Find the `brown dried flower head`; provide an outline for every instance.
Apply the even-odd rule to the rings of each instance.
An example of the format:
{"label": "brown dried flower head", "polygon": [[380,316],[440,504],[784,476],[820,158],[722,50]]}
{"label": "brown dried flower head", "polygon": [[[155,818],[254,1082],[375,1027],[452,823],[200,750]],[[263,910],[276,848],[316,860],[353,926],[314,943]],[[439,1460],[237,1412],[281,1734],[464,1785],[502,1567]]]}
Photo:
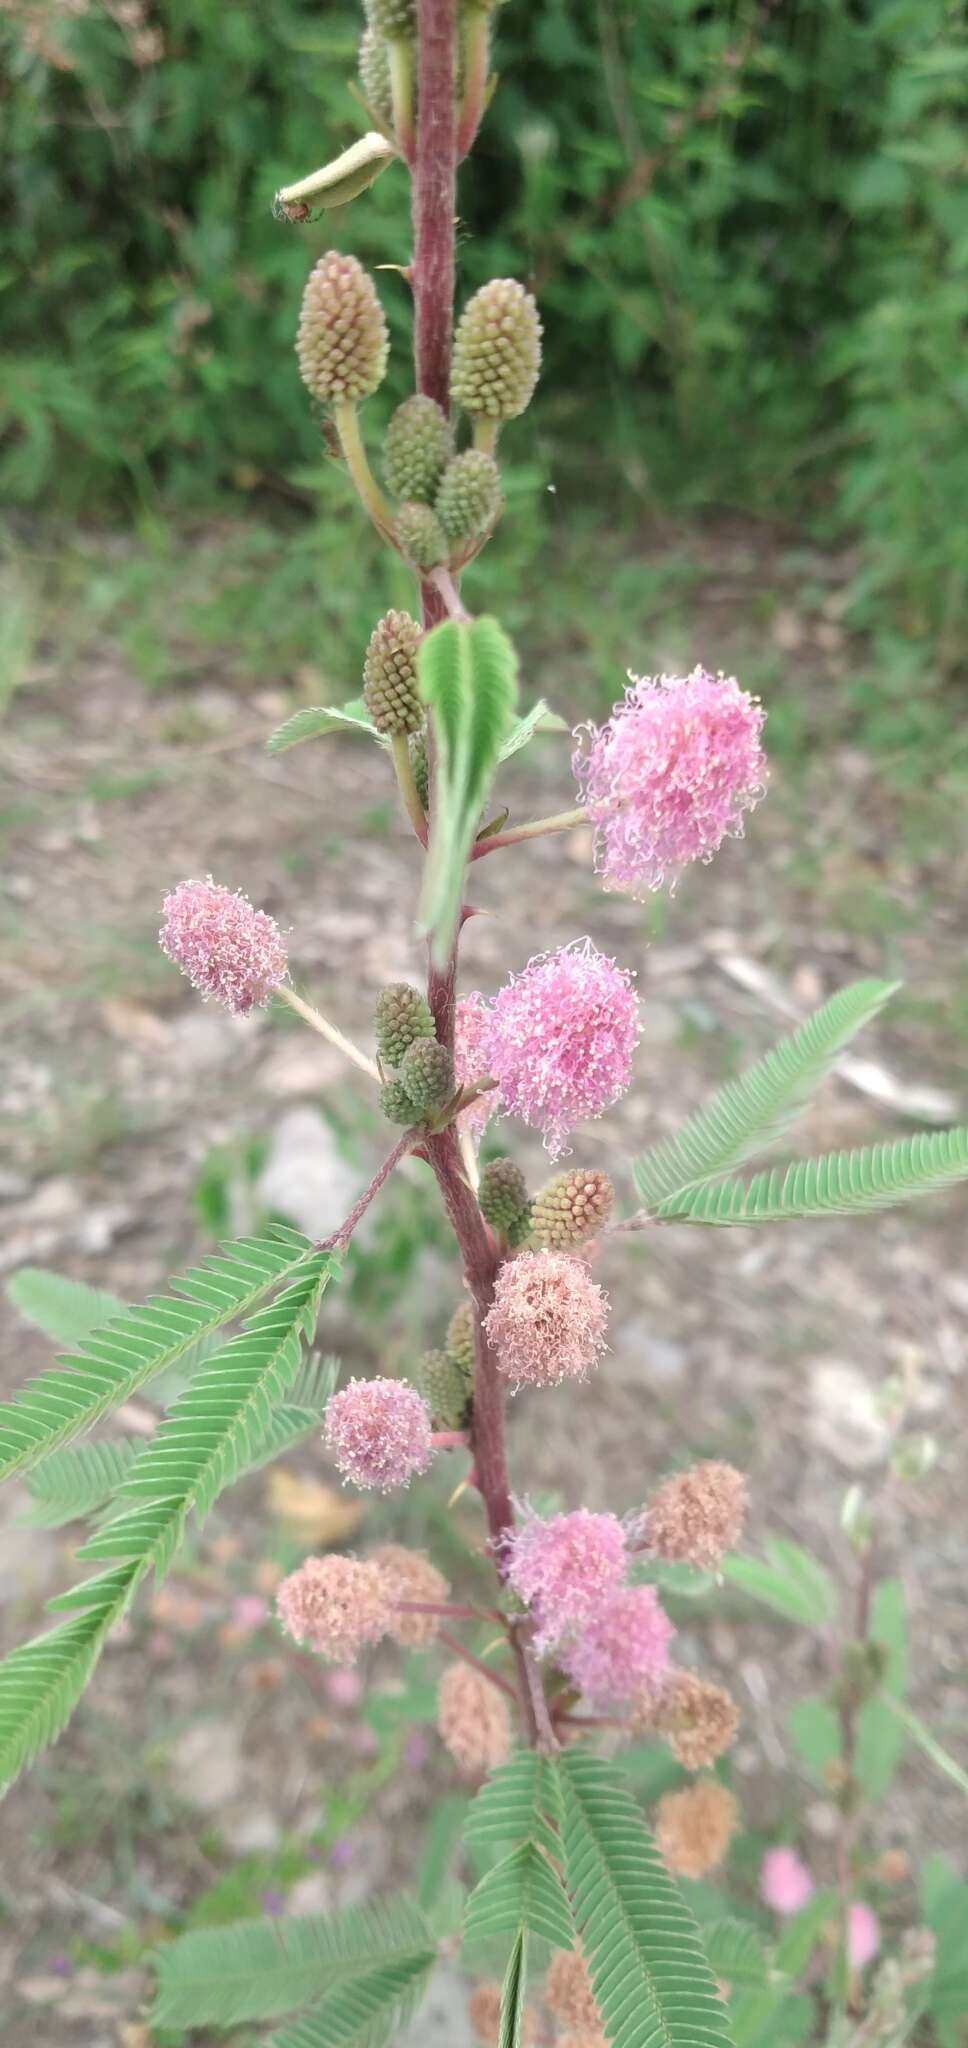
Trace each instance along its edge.
{"label": "brown dried flower head", "polygon": [[671,1671],[661,1687],[644,1689],[633,1709],[632,1726],[639,1730],[653,1729],[667,1741],[673,1754],[686,1770],[696,1771],[708,1767],[730,1746],[735,1738],[739,1718],[736,1703],[725,1688],[690,1671],[678,1669]]}
{"label": "brown dried flower head", "polygon": [[508,1759],[512,1744],[511,1720],[506,1698],[483,1674],[464,1662],[454,1662],[443,1672],[438,1693],[438,1730],[446,1747],[464,1776],[476,1777],[495,1769]]}
{"label": "brown dried flower head", "polygon": [[392,1615],[392,1584],[376,1562],[335,1554],[308,1558],[279,1585],[276,1596],[277,1613],[284,1629],[297,1642],[337,1663],[352,1664],[362,1648],[386,1634]]}
{"label": "brown dried flower head", "polygon": [[707,1461],[663,1480],[648,1503],[644,1528],[650,1549],[659,1557],[705,1569],[716,1569],[725,1554],[735,1546],[741,1534],[747,1503],[747,1489],[744,1477],[732,1465],[719,1461]]}
{"label": "brown dried flower head", "polygon": [[674,1874],[692,1878],[701,1878],[718,1866],[724,1859],[738,1822],[738,1805],[732,1793],[714,1777],[700,1779],[682,1790],[666,1793],[658,1803],[655,1830],[657,1844],[669,1870]]}
{"label": "brown dried flower head", "polygon": [[[373,1562],[377,1564],[388,1580],[394,1600],[438,1604],[447,1600],[449,1592],[448,1582],[425,1554],[391,1542],[373,1552]],[[431,1614],[397,1611],[392,1614],[386,1632],[403,1648],[422,1648],[434,1640],[439,1626],[439,1617]]]}
{"label": "brown dried flower head", "polygon": [[[495,1980],[486,1980],[473,1987],[468,2002],[468,2017],[473,2031],[486,2048],[495,2048],[499,2038],[502,1991],[501,1984]],[[533,2010],[527,2009],[524,2015],[521,2039],[523,2048],[534,2048],[540,2037],[537,2021]]]}
{"label": "brown dried flower head", "polygon": [[577,1950],[555,1952],[547,1972],[544,1993],[544,2001],[554,2016],[581,2035],[600,2032],[602,2023],[600,2010],[594,1996],[589,1969],[583,1955]]}

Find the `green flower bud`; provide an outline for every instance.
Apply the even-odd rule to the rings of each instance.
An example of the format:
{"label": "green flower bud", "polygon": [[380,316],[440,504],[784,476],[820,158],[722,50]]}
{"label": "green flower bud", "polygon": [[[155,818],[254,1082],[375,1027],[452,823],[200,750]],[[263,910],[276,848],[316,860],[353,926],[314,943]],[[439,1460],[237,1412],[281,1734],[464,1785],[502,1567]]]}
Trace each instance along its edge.
{"label": "green flower bud", "polygon": [[456,456],[445,468],[435,502],[435,511],[448,540],[454,544],[479,537],[495,523],[502,506],[499,470],[494,457],[485,451],[471,448]]}
{"label": "green flower bud", "polygon": [[391,1079],[383,1085],[380,1095],[380,1103],[384,1114],[391,1122],[408,1127],[419,1122],[420,1118],[402,1082],[398,1079]]}
{"label": "green flower bud", "polygon": [[481,1173],[478,1197],[480,1208],[486,1220],[498,1231],[507,1234],[528,1211],[529,1205],[526,1182],[519,1166],[510,1157],[501,1157],[486,1164]]}
{"label": "green flower bud", "polygon": [[516,1249],[531,1237],[532,1232],[531,1223],[532,1206],[529,1202],[517,1218],[508,1228],[505,1233],[509,1248]]}
{"label": "green flower bud", "polygon": [[416,27],[416,0],[366,0],[367,17],[371,28],[386,39],[413,37]]}
{"label": "green flower bud", "polygon": [[514,279],[495,279],[479,289],[464,308],[455,336],[451,385],[451,396],[468,414],[501,420],[516,417],[527,407],[539,374],[541,326],[534,298]]}
{"label": "green flower bud", "polygon": [[474,1330],[472,1305],[468,1300],[460,1303],[451,1316],[448,1326],[445,1340],[447,1355],[469,1377],[473,1375],[474,1361]]}
{"label": "green flower bud", "polygon": [[296,347],[302,379],[314,397],[323,402],[360,401],[377,389],[385,371],[388,349],[388,327],[372,281],[355,257],[332,250],[320,257],[309,276],[304,292]]}
{"label": "green flower bud", "polygon": [[556,1176],[539,1191],[533,1202],[531,1225],[534,1234],[542,1246],[550,1250],[564,1252],[575,1248],[595,1237],[608,1220],[613,1200],[613,1187],[607,1176],[599,1170],[575,1168]]}
{"label": "green flower bud", "polygon": [[442,1350],[434,1350],[425,1354],[419,1362],[416,1371],[417,1386],[429,1406],[435,1428],[442,1430],[462,1429],[467,1423],[470,1404],[471,1385],[467,1376],[455,1362]]}
{"label": "green flower bud", "polygon": [[373,29],[368,27],[361,38],[358,54],[358,73],[362,93],[372,111],[388,128],[392,128],[393,112],[388,48],[385,40]]}
{"label": "green flower bud", "polygon": [[410,747],[411,765],[417,792],[425,813],[429,812],[430,802],[430,786],[429,765],[425,733],[419,732],[412,737]]}
{"label": "green flower bud", "polygon": [[448,549],[446,537],[434,512],[429,506],[413,501],[407,501],[400,506],[397,517],[397,535],[402,551],[409,562],[418,570],[425,571],[446,562]]}
{"label": "green flower bud", "polygon": [[415,1107],[421,1116],[431,1115],[442,1107],[454,1093],[455,1083],[452,1057],[448,1050],[435,1039],[423,1038],[414,1041],[407,1050],[401,1064],[401,1079]]}
{"label": "green flower bud", "polygon": [[416,988],[404,983],[396,983],[383,988],[377,1000],[375,1015],[375,1031],[379,1058],[385,1067],[398,1069],[408,1048],[418,1039],[434,1039],[434,1020],[426,1000]]}
{"label": "green flower bud", "polygon": [[376,625],[369,640],[363,670],[363,696],[372,721],[381,734],[396,736],[417,731],[424,723],[425,713],[417,689],[417,653],[423,635],[417,622],[405,611],[389,610]]}
{"label": "green flower bud", "polygon": [[442,410],[433,399],[419,393],[402,402],[391,417],[384,442],[384,474],[390,490],[399,499],[431,503],[452,450],[452,436],[450,424]]}

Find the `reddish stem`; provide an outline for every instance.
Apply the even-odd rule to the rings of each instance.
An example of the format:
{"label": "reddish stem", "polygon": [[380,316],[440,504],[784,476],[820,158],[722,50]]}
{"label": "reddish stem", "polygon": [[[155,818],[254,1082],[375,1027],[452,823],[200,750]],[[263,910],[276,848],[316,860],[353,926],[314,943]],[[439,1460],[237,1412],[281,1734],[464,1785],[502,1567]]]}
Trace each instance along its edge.
{"label": "reddish stem", "polygon": [[450,355],[454,292],[454,223],[456,204],[455,54],[457,0],[418,0],[418,125],[414,187],[414,250],[411,274],[415,308],[415,341],[417,388],[448,411]]}
{"label": "reddish stem", "polygon": [[490,1667],[487,1663],[472,1652],[457,1638],[444,1629],[439,1629],[438,1634],[439,1639],[458,1656],[480,1672],[484,1676],[498,1689],[516,1702],[517,1694],[513,1686]]}

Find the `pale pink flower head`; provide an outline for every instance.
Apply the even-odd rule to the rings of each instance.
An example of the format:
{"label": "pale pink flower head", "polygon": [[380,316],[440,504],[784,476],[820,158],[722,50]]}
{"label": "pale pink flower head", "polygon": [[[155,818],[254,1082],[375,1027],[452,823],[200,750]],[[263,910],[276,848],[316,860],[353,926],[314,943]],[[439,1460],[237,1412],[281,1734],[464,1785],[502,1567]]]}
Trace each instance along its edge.
{"label": "pale pink flower head", "polygon": [[163,899],[164,921],[159,936],[162,949],[197,989],[240,1016],[265,1003],[287,975],[287,948],[281,931],[270,915],[254,908],[245,895],[215,884],[210,876],[205,881],[189,880],[181,883]]}
{"label": "pale pink flower head", "polygon": [[407,1485],[415,1474],[425,1471],[430,1462],[432,1421],[429,1408],[417,1390],[404,1381],[386,1378],[354,1379],[331,1399],[326,1414],[324,1441],[342,1476],[360,1487],[386,1490]]}
{"label": "pale pink flower head", "polygon": [[632,1056],[639,1030],[638,1004],[631,975],[584,938],[549,954],[536,956],[498,992],[491,1005],[485,1044],[488,1069],[499,1080],[503,1109],[542,1130],[546,1149],[557,1158],[574,1126],[598,1116],[622,1095],[630,1083]]}
{"label": "pale pink flower head", "polygon": [[608,1299],[583,1262],[563,1254],[542,1251],[522,1253],[503,1264],[497,1275],[493,1302],[484,1323],[502,1375],[512,1382],[548,1386],[567,1378],[581,1377],[597,1362],[605,1348]]}
{"label": "pale pink flower head", "polygon": [[[486,1046],[488,1027],[488,1006],[482,994],[475,990],[458,999],[455,1011],[454,1060],[455,1079],[460,1086],[466,1086],[485,1077],[489,1072]],[[458,1129],[469,1133],[475,1144],[479,1144],[485,1128],[500,1103],[499,1091],[494,1089],[478,1098],[459,1114],[457,1122]]]}
{"label": "pale pink flower head", "polygon": [[850,1905],[848,1917],[848,1958],[851,1968],[858,1970],[864,1969],[878,1953],[881,1943],[881,1932],[878,1917],[866,1902],[856,1901]]}
{"label": "pale pink flower head", "polygon": [[760,739],[765,716],[759,702],[729,677],[696,667],[689,676],[630,677],[630,686],[605,725],[578,728],[573,768],[584,801],[596,826],[596,867],[608,885],[641,898],[667,881],[673,884],[684,867],[696,860],[709,861],[727,836],[742,834],[744,813],[763,795],[767,767]]}
{"label": "pale pink flower head", "polygon": [[667,1673],[673,1626],[651,1584],[615,1588],[602,1602],[596,1614],[559,1654],[561,1669],[592,1704],[606,1708],[626,1700],[643,1687],[660,1681]]}
{"label": "pale pink flower head", "polygon": [[784,1916],[796,1914],[809,1900],[815,1889],[814,1880],[809,1870],[795,1851],[788,1846],[777,1846],[767,1851],[761,1864],[759,1886],[763,1902],[777,1913]]}
{"label": "pale pink flower head", "polygon": [[615,1515],[580,1509],[544,1518],[529,1513],[514,1534],[509,1549],[509,1579],[514,1590],[531,1609],[538,1624],[534,1645],[540,1653],[592,1619],[605,1597],[621,1582],[627,1561],[626,1533]]}
{"label": "pale pink flower head", "polygon": [[385,1635],[393,1610],[392,1585],[378,1565],[336,1553],[320,1557],[311,1557],[281,1582],[276,1593],[277,1612],[283,1628],[295,1641],[339,1664],[353,1664],[361,1649]]}

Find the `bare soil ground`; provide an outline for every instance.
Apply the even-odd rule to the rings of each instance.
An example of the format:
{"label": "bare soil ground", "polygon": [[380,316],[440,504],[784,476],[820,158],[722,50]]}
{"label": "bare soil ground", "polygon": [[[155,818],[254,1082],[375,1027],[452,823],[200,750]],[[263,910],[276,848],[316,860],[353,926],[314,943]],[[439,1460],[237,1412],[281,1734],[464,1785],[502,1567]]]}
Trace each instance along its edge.
{"label": "bare soil ground", "polygon": [[[144,693],[105,642],[57,689],[25,689],[4,729],[5,851],[0,888],[0,976],[8,992],[1,1055],[3,1267],[44,1263],[136,1300],[203,1247],[191,1190],[234,1145],[258,1138],[268,1146],[272,1205],[315,1228],[348,1207],[384,1141],[373,1113],[349,1109],[355,1078],[322,1043],[269,1015],[239,1022],[200,1006],[156,951],[159,895],[175,878],[212,871],[290,925],[295,984],[363,1043],[379,986],[421,972],[411,922],[417,868],[378,753],[338,736],[270,760],[263,737],[293,705],[281,688],[240,697],[229,674],[177,692]],[[308,1908],[400,1881],[428,1787],[449,1782],[431,1731],[403,1770],[384,1744],[374,1765],[357,1714],[235,1607],[326,1531],[333,1500],[303,1497],[303,1529],[263,1474],[224,1499],[182,1569],[111,1645],[69,1734],[6,1804],[0,1858],[0,2020],[5,2048],[144,2048],[142,1944],[219,1878],[246,1903],[266,1870],[265,1909]],[[668,1463],[690,1452],[728,1456],[750,1473],[753,1539],[770,1528],[806,1542],[849,1587],[850,1561],[837,1527],[846,1485],[877,1470],[884,1437],[876,1396],[891,1375],[908,1379],[916,1422],[936,1434],[941,1452],[929,1487],[892,1496],[884,1562],[902,1575],[912,1620],[915,1707],[963,1755],[968,1317],[963,1194],[898,1213],[748,1233],[669,1230],[607,1241],[599,1273],[613,1299],[612,1355],[588,1386],[514,1404],[510,1427],[514,1477],[521,1492],[558,1488],[568,1502],[633,1506]],[[908,992],[862,1047],[899,1084],[893,1107],[842,1081],[828,1087],[803,1132],[812,1149],[908,1130],[923,1087],[949,1093],[954,1120],[964,1115],[964,979],[968,840],[961,811],[933,833],[930,790],[900,796],[871,757],[843,746],[775,779],[747,834],[664,905],[646,910],[600,892],[584,832],[497,855],[479,868],[462,985],[491,990],[532,952],[587,932],[639,973],[644,1026],[634,1091],[575,1151],[609,1166],[631,1210],[629,1159],[783,1027],[771,1004],[777,990],[802,1009],[860,973],[898,973]],[[819,1866],[829,1854],[830,1809],[821,1792],[799,1789],[783,1719],[791,1698],[824,1682],[825,1655],[816,1640],[725,1599],[685,1630],[687,1646],[728,1674],[744,1709],[736,1782],[754,1820],[805,1807],[807,1836]],[[45,1535],[16,1525],[25,1494],[5,1495],[0,1624],[7,1644],[40,1626],[43,1600],[71,1577],[71,1530]],[[877,1823],[879,1841],[964,1855],[964,1808],[953,1788],[912,1758]],[[712,555],[691,652],[749,644],[746,616],[759,567],[721,542]],[[388,1307],[383,1355],[438,1338],[456,1283],[431,1245]],[[834,703],[850,656],[841,635],[799,611],[796,585],[783,593],[792,687]],[[507,771],[504,795],[518,818],[561,807],[570,792],[566,744],[548,736]],[[50,1345],[1,1303],[3,1393],[49,1362]],[[349,1358],[375,1359],[374,1323],[333,1296],[322,1338]],[[246,1228],[257,1191],[225,1168],[233,1229]],[[535,673],[528,684],[567,712],[567,676]],[[290,1475],[332,1483],[313,1449],[288,1460]],[[400,1526],[383,1508],[368,1514],[367,1531]],[[508,1137],[536,1175],[541,1150]]]}

